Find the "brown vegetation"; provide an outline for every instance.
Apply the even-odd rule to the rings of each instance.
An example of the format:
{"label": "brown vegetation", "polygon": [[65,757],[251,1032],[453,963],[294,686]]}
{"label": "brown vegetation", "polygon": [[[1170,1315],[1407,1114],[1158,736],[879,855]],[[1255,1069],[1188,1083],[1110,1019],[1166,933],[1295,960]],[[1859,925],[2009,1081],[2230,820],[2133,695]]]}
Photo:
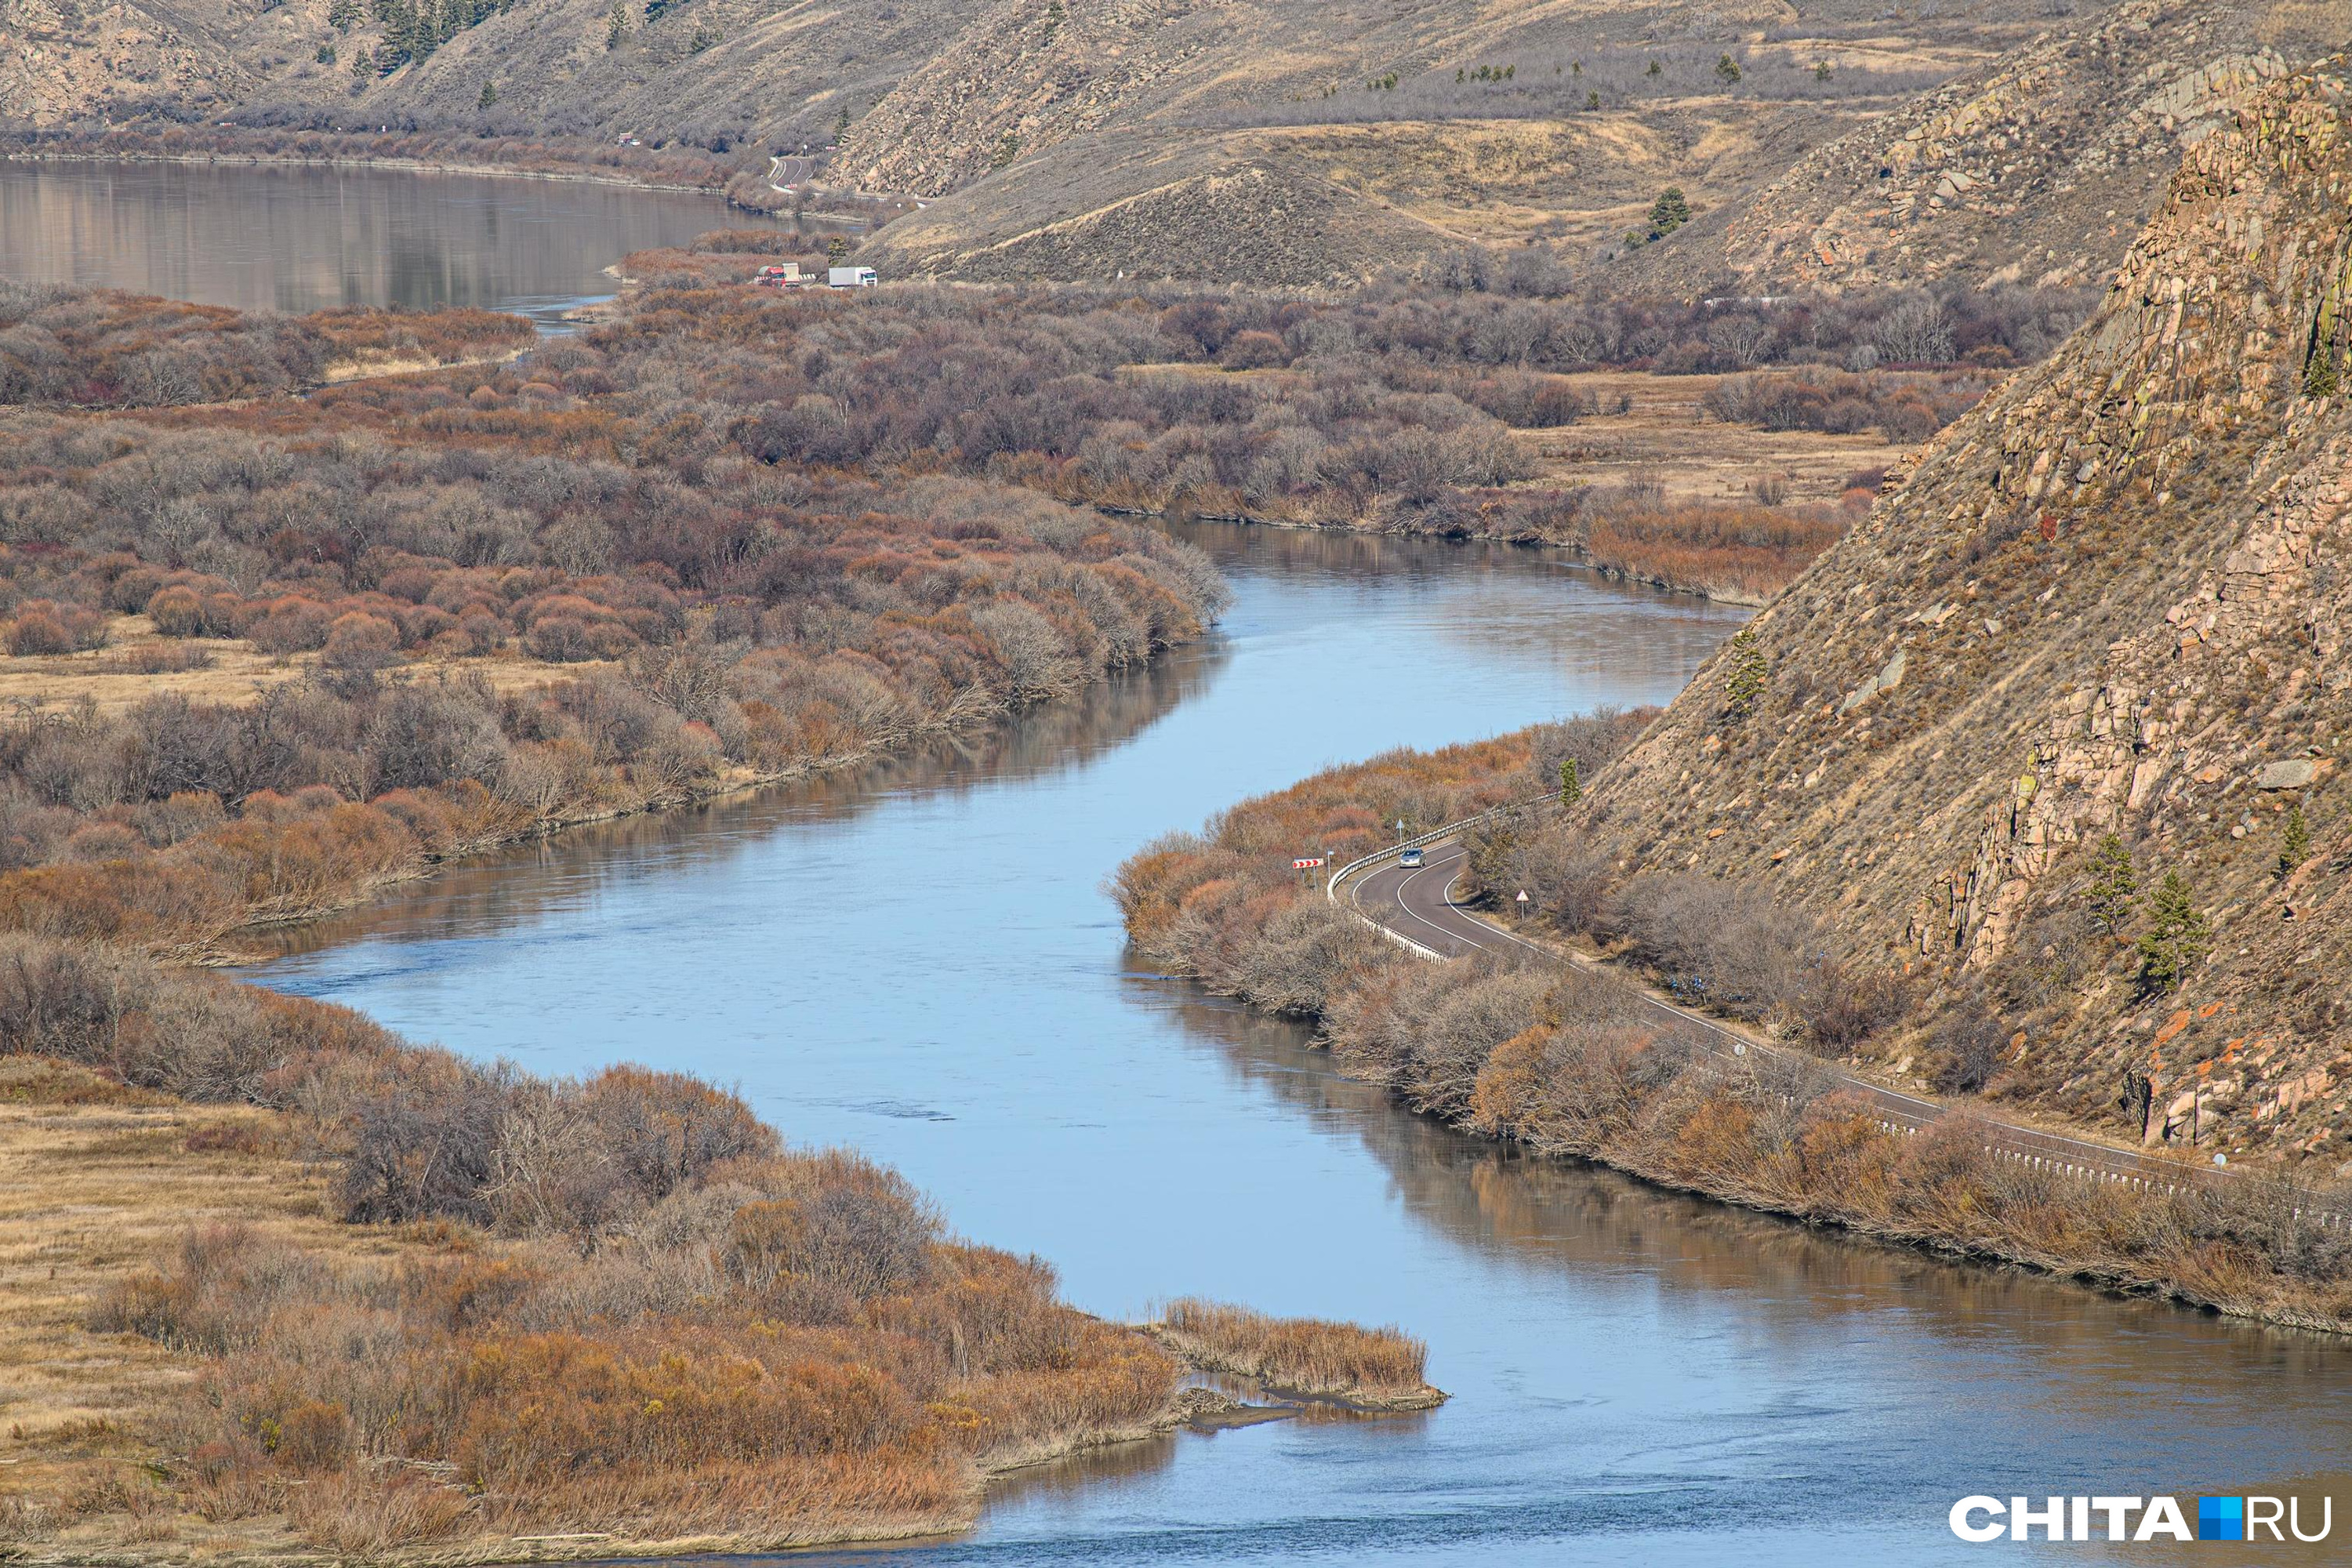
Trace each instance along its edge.
{"label": "brown vegetation", "polygon": [[530,322],[520,317],[461,307],[416,311],[369,307],[341,307],[299,317],[254,314],[110,290],[0,281],[0,405],[90,408],[155,407],[269,395],[317,385],[341,374],[381,364],[432,365],[518,352],[535,337]]}
{"label": "brown vegetation", "polygon": [[[13,1457],[0,1510],[12,1550],[121,1561],[305,1552],[374,1560],[534,1557],[561,1536],[563,1553],[776,1547],[930,1533],[969,1524],[988,1473],[1179,1423],[1178,1363],[1145,1335],[1061,1304],[1048,1266],[957,1239],[904,1180],[846,1152],[789,1152],[737,1097],[680,1074],[615,1066],[583,1080],[545,1080],[407,1045],[356,1015],[92,947],[15,939],[0,953],[0,1173],[13,1243],[0,1281],[0,1357],[27,1373],[11,1390]],[[1343,1376],[1379,1407],[1417,1407],[1420,1349],[1396,1333],[1241,1316],[1267,1368],[1318,1384]]]}
{"label": "brown vegetation", "polygon": [[[904,1181],[848,1153],[788,1153],[738,1099],[679,1075],[616,1067],[583,1082],[539,1080],[404,1045],[354,1015],[115,955],[20,940],[10,946],[0,1089],[45,1116],[0,1112],[0,1163],[33,1158],[11,1200],[32,1226],[97,1202],[109,1215],[103,1259],[58,1236],[78,1287],[11,1302],[12,1355],[89,1363],[16,1412],[18,1452],[37,1464],[10,1477],[9,1527],[19,1547],[142,1555],[185,1535],[231,1555],[278,1542],[372,1557],[430,1550],[513,1554],[517,1537],[587,1531],[644,1544],[698,1538],[748,1546],[928,1532],[969,1521],[984,1470],[1164,1424],[1177,1367],[1144,1338],[1062,1306],[1046,1266],[953,1239]],[[143,1246],[199,1216],[155,1269],[133,1268]],[[58,1105],[141,1108],[114,1121],[56,1119]],[[133,1155],[155,1174],[127,1192],[107,1155]],[[288,1159],[299,1151],[330,1173],[319,1182]]]}
{"label": "brown vegetation", "polygon": [[624,145],[599,138],[455,133],[405,128],[383,132],[340,131],[315,124],[187,124],[158,120],[104,123],[92,120],[13,130],[5,145],[14,156],[121,159],[153,158],[200,161],[275,160],[490,171],[560,178],[575,177],[667,188],[721,190],[738,174],[740,162],[690,144]]}
{"label": "brown vegetation", "polygon": [[1195,1365],[1257,1379],[1276,1393],[1337,1398],[1360,1406],[1388,1409],[1427,1408],[1445,1397],[1424,1381],[1426,1345],[1394,1327],[1369,1329],[1354,1324],[1307,1319],[1277,1319],[1245,1308],[1188,1298],[1170,1303],[1153,1330]]}
{"label": "brown vegetation", "polygon": [[[798,393],[745,357],[714,362],[636,321],[601,347],[557,342],[514,368],[469,366],[249,405],[121,419],[23,416],[0,462],[0,628],[18,658],[53,659],[95,645],[133,615],[162,637],[284,659],[289,672],[243,701],[164,692],[119,707],[19,705],[0,741],[0,928],[203,952],[241,922],[317,913],[436,859],[552,826],[841,763],[1070,692],[1199,632],[1223,593],[1203,557],[1161,535],[912,460],[884,479],[744,456],[740,442]],[[310,334],[348,353],[403,317],[330,311]],[[536,686],[511,678],[514,664],[541,668]],[[225,331],[262,330],[224,312]]]}
{"label": "brown vegetation", "polygon": [[[1725,1057],[1697,1025],[1649,1005],[1627,979],[1580,967],[1489,958],[1433,963],[1412,956],[1283,871],[1293,845],[1315,846],[1317,826],[1392,821],[1392,803],[1415,788],[1464,807],[1540,792],[1572,755],[1582,781],[1633,740],[1639,722],[1587,721],[1429,755],[1391,754],[1228,809],[1205,834],[1171,836],[1128,860],[1114,884],[1131,940],[1151,962],[1263,1006],[1318,1020],[1321,1041],[1349,1074],[1388,1085],[1414,1108],[1548,1153],[1602,1161],[1666,1184],[1905,1241],[2007,1259],[2254,1317],[2352,1331],[2352,1244],[2320,1212],[2335,1201],[2292,1164],[2228,1183],[2183,1178],[2174,1194],[2069,1175],[2010,1155],[1962,1109],[1906,1137],[1801,1053]],[[1533,928],[1598,941],[1690,1004],[1755,1020],[1825,1054],[1844,1054],[1902,1026],[1916,994],[1895,974],[1831,954],[1815,926],[1755,889],[1708,875],[1628,870],[1584,846],[1555,807],[1544,807],[1470,835],[1469,888],[1526,887]],[[1920,1047],[1948,1089],[1968,1089],[1966,1041],[1928,1039]]]}

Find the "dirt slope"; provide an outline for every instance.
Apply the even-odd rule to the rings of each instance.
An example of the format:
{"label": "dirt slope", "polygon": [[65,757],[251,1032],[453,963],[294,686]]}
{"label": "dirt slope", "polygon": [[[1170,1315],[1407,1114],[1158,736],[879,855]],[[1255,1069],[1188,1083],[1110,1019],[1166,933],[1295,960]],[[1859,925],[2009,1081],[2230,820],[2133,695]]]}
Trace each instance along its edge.
{"label": "dirt slope", "polygon": [[2104,282],[2161,200],[2184,151],[2228,122],[2268,82],[2352,34],[2352,7],[2335,0],[2282,5],[2130,0],[2089,24],[2055,29],[1799,158],[1746,203],[1719,211],[1622,269],[1651,286],[1686,290],[1728,276],[1750,292],[1958,279],[1979,284]]}
{"label": "dirt slope", "polygon": [[[2012,1027],[2009,1089],[2111,1125],[2125,1073],[2154,1070],[2160,1109],[2204,1083],[2207,1131],[2345,1156],[2352,962],[2352,781],[2339,766],[2352,680],[2352,242],[2345,61],[2321,71],[2274,84],[2192,149],[2095,315],[2051,361],[2021,375],[1930,444],[1911,477],[1755,621],[1754,654],[1720,654],[1589,798],[1601,841],[1629,860],[1751,879],[1830,923],[1843,948],[1909,968],[1947,1016],[1990,1012]],[[2132,847],[2143,887],[2177,871],[2211,927],[2210,949],[2179,991],[2142,994],[2127,942],[2090,928],[2084,895],[2089,848],[2110,831]],[[2290,806],[2307,820],[2312,842],[2281,878]],[[1763,689],[1744,718],[1730,686],[1743,661]],[[2145,896],[2122,938],[2152,929]]]}

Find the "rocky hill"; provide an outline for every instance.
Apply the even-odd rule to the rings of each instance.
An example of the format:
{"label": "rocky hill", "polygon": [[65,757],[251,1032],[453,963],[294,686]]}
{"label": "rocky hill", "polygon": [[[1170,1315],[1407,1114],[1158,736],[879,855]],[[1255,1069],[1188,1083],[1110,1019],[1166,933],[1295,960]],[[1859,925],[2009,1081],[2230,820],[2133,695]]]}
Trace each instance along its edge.
{"label": "rocky hill", "polygon": [[[887,257],[920,257],[927,269],[993,277],[1016,265],[1047,276],[1097,276],[1139,259],[1153,275],[1320,280],[1423,259],[1458,245],[1549,247],[1573,268],[1606,258],[1670,184],[1706,216],[1735,213],[1796,161],[2020,46],[2048,25],[2043,0],[1975,0],[1962,12],[1887,16],[1871,0],[1698,6],[1667,0],[1441,0],[1405,9],[1353,0],[0,0],[0,122],[92,126],[153,117],[324,130],[363,128],[500,138],[690,144],[739,164],[746,194],[767,199],[771,155],[793,158],[781,178],[948,201]],[[1234,249],[1218,230],[1271,213],[1293,226]],[[1272,268],[1231,271],[1250,248],[1299,245]],[[1662,260],[1705,253],[1691,244],[1659,247]]]}
{"label": "rocky hill", "polygon": [[[2004,1088],[2078,1117],[2115,1126],[2133,1074],[2154,1079],[2157,1110],[2226,1123],[2231,1139],[2352,1158],[2352,779],[2340,765],[2352,720],[2352,138],[2343,58],[2270,85],[2188,152],[2153,221],[2125,251],[2104,304],[2064,348],[1948,428],[1862,523],[1760,615],[1589,795],[1588,828],[1627,862],[1737,878],[1824,921],[1848,953],[1906,969],[1942,1019],[1999,1018]],[[2109,834],[2129,851],[2139,895],[2111,933],[2095,919],[2095,857]],[[2142,977],[2138,938],[2182,961],[2181,984]],[[2168,914],[2152,891],[2169,875],[2187,891]]]}
{"label": "rocky hill", "polygon": [[1355,282],[1391,267],[1411,267],[1476,247],[1460,236],[1338,184],[1304,159],[1278,152],[1217,149],[1208,157],[1195,142],[1163,137],[1083,137],[889,226],[860,249],[860,257],[896,276],[932,276],[993,281],[1024,279],[1163,278],[1174,273],[1230,279],[1267,287],[1316,287]]}
{"label": "rocky hill", "polygon": [[1631,268],[1665,286],[1730,274],[1754,290],[1910,282],[1939,278],[2064,284],[2104,281],[2161,198],[2183,152],[2229,121],[2263,85],[2352,33],[2352,7],[2129,0],[2088,26],[2053,31],[1801,157],[1748,202],[1694,226]]}

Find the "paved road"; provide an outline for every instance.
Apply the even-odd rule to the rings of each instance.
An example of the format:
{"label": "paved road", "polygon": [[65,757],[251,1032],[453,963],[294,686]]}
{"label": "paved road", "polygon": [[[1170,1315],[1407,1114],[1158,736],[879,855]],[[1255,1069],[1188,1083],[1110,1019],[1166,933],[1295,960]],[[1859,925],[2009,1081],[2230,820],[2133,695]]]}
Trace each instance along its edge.
{"label": "paved road", "polygon": [[[1517,935],[1455,905],[1451,889],[1467,858],[1460,843],[1428,845],[1423,867],[1407,869],[1390,860],[1347,879],[1335,892],[1336,899],[1432,957],[1462,957],[1483,952],[1503,956],[1516,953],[1603,970],[1628,984],[1635,984],[1621,971]],[[2179,1161],[2009,1123],[1989,1122],[1992,1142],[2002,1153],[2052,1169],[2140,1185],[2176,1186],[2186,1181],[2209,1181],[2220,1174]],[[1681,1008],[1642,987],[1644,1002],[1686,1025],[1685,1037],[1697,1050],[1727,1060],[1753,1052],[1769,1059],[1800,1059],[1764,1037]],[[1947,1107],[1930,1099],[1905,1093],[1802,1056],[1801,1060],[1833,1074],[1843,1089],[1862,1096],[1888,1125],[1909,1132],[1943,1116]],[[2348,1216],[2330,1212],[2338,1223]]]}

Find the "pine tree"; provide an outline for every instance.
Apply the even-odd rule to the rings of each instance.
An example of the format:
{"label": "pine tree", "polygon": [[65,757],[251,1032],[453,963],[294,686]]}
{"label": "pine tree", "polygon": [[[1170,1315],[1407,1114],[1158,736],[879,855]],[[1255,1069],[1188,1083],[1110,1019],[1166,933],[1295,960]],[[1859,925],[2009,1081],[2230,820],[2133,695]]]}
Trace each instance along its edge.
{"label": "pine tree", "polygon": [[498,92],[493,83],[485,80],[478,99],[478,110],[487,110],[498,101]]}
{"label": "pine tree", "polygon": [[609,51],[617,49],[625,38],[627,28],[629,11],[623,0],[616,0],[609,12],[605,47]]}
{"label": "pine tree", "polygon": [[2210,929],[2194,903],[2188,886],[2177,871],[2168,870],[2152,899],[2149,929],[2137,939],[2138,981],[2145,993],[2154,994],[2179,989],[2193,968],[2210,950]]}
{"label": "pine tree", "polygon": [[1753,629],[1745,627],[1731,639],[1732,662],[1726,689],[1726,719],[1736,721],[1745,719],[1752,712],[1764,693],[1769,680],[1769,664],[1761,649],[1757,647]]}
{"label": "pine tree", "polygon": [[2090,863],[2091,879],[2085,894],[2094,924],[2102,931],[2113,934],[2130,918],[2138,887],[2131,854],[2117,835],[2109,833],[2098,843]]}
{"label": "pine tree", "polygon": [[1720,56],[1715,69],[1717,74],[1727,85],[1738,83],[1742,78],[1741,67],[1726,52]]}
{"label": "pine tree", "polygon": [[2313,327],[2305,366],[2304,387],[2305,395],[2315,397],[2332,396],[2338,389],[2336,357],[2339,303],[2336,288],[2323,292]]}
{"label": "pine tree", "polygon": [[2283,880],[2292,874],[2311,854],[2311,839],[2308,826],[2299,803],[2290,808],[2284,824],[2277,866],[2277,876]]}
{"label": "pine tree", "polygon": [[1678,186],[1669,186],[1663,191],[1654,201],[1648,218],[1650,233],[1653,238],[1661,238],[1688,223],[1692,216],[1691,208]]}
{"label": "pine tree", "polygon": [[1656,79],[1663,75],[1662,65],[1653,58],[1649,63],[1645,74],[1652,79]]}
{"label": "pine tree", "polygon": [[1573,805],[1580,798],[1581,789],[1579,764],[1575,757],[1562,759],[1559,767],[1559,804],[1564,808]]}

